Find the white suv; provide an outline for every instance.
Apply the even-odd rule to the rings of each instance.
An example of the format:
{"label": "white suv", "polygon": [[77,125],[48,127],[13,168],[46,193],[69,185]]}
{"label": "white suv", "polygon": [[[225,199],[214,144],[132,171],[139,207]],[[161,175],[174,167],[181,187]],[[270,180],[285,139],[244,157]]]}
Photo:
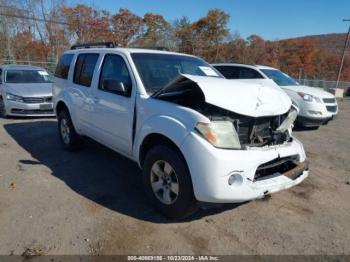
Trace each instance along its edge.
{"label": "white suv", "polygon": [[143,171],[143,179],[145,190],[153,204],[168,217],[175,218],[183,217],[195,211],[204,202],[218,203],[241,202],[263,197],[267,195],[296,185],[308,176],[308,166],[302,144],[291,135],[291,128],[297,114],[289,98],[280,88],[253,84],[234,82],[223,78],[216,70],[204,61],[194,56],[155,50],[115,48],[88,48],[84,45],[66,52],[62,56],[56,70],[53,92],[54,96],[54,106],[58,119],[59,134],[64,147],[71,151],[79,146],[81,136],[88,136],[138,163]]}

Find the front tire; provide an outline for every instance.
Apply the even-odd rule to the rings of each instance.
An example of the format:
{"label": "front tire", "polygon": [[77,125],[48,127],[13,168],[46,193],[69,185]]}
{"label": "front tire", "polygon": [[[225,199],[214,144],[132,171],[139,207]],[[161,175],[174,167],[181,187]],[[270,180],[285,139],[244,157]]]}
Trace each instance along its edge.
{"label": "front tire", "polygon": [[179,219],[194,213],[198,208],[198,203],[194,196],[191,177],[186,162],[181,153],[169,146],[160,145],[154,147],[149,150],[145,158],[143,169],[143,181],[146,193],[154,206],[162,213],[166,216],[172,219]]}
{"label": "front tire", "polygon": [[81,143],[81,137],[77,134],[72,122],[69,112],[65,110],[64,110],[59,113],[58,118],[58,126],[59,136],[62,143],[65,149],[69,151],[74,151],[78,149]]}

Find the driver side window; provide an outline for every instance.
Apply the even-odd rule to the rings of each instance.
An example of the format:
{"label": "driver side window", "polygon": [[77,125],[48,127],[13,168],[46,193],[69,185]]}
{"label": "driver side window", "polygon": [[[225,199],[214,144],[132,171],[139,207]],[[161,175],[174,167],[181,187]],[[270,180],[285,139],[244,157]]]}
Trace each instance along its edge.
{"label": "driver side window", "polygon": [[108,81],[116,81],[122,83],[126,90],[126,95],[124,96],[129,96],[131,95],[132,83],[130,75],[126,64],[124,60],[120,55],[112,54],[109,54],[105,55],[101,71],[98,88],[101,90],[108,92],[112,92],[108,90],[106,90],[105,85]]}

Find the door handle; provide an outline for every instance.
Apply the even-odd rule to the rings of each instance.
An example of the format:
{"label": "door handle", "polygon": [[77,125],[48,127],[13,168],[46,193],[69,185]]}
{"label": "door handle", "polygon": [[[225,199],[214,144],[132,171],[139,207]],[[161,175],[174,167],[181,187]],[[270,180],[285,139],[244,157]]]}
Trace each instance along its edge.
{"label": "door handle", "polygon": [[91,99],[95,102],[93,103],[98,103],[100,100],[100,98],[96,96]]}

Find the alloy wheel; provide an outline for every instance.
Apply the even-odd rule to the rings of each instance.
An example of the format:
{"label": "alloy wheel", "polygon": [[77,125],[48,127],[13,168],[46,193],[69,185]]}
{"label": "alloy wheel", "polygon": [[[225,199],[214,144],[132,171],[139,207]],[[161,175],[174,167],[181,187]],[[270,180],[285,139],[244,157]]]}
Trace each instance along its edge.
{"label": "alloy wheel", "polygon": [[176,200],[178,196],[179,192],[179,184],[177,176],[175,171],[171,165],[167,161],[161,160],[157,160],[153,165],[151,169],[150,176],[151,184],[153,192],[159,201],[160,201],[164,204],[169,205],[173,204]]}

